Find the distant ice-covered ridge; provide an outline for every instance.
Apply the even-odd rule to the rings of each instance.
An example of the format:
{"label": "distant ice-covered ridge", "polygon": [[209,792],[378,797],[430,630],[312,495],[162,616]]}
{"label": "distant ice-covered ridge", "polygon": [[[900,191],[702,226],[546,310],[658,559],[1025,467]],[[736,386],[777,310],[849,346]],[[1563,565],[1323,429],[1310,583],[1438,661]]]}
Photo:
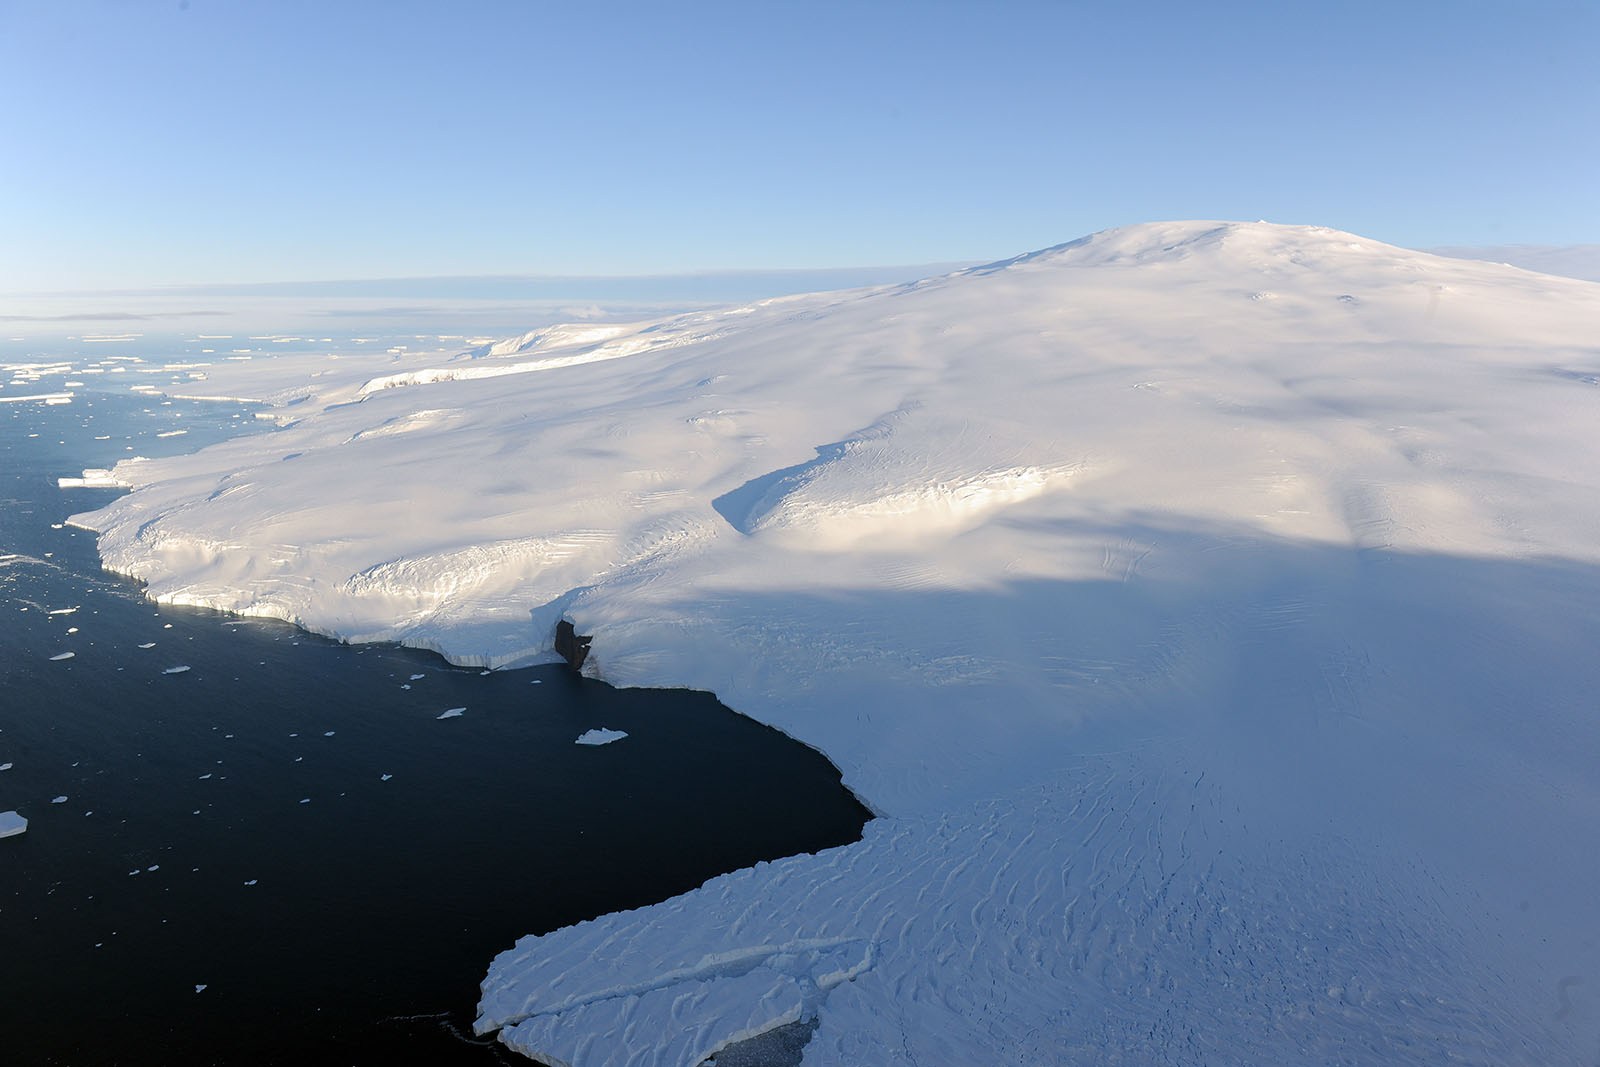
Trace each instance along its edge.
{"label": "distant ice-covered ridge", "polygon": [[1517,245],[1436,247],[1427,250],[1438,255],[1503,263],[1538,272],[1600,282],[1600,244],[1582,245]]}
{"label": "distant ice-covered ridge", "polygon": [[[1146,1062],[1280,1062],[1283,1049],[1320,1047],[1354,1062],[1429,1062],[1438,1043],[1491,1063],[1512,1047],[1541,1062],[1569,1062],[1600,1044],[1593,886],[1600,797],[1584,752],[1594,752],[1600,492],[1600,286],[1413,252],[1327,229],[1202,221],[1131,227],[911,285],[791,298],[649,322],[543,331],[448,358],[376,359],[309,383],[289,359],[298,421],[276,433],[116,469],[135,491],[77,522],[99,529],[107,566],[145,579],[153,597],[273,615],[349,639],[392,638],[486,666],[548,658],[557,619],[595,636],[586,669],[619,685],[692,685],[825,751],[882,819],[859,846],[752,870],[668,903],[521,942],[490,970],[480,1025],[546,1062],[681,1062],[802,1013],[822,1020],[807,1062],[910,1062],[909,1032],[1035,1063],[1093,1061],[1092,1040],[1138,1033]],[[1168,920],[1100,892],[1064,896],[1049,880],[1121,878],[1130,863]],[[945,965],[942,927],[916,919],[930,909],[963,915],[981,965]],[[829,937],[870,966],[824,991]],[[726,946],[703,918],[721,897],[750,912]],[[1050,828],[1105,816],[1091,856]],[[1373,1028],[1377,1003],[1430,1005],[1424,1041],[1399,1007]],[[271,368],[252,366],[249,388],[208,381],[230,395],[274,395]],[[634,955],[625,983],[605,962],[618,944],[674,948]],[[629,1038],[607,1051],[570,1043],[615,1024]],[[1238,924],[1218,957],[1217,925],[1169,918],[1216,913]],[[1088,752],[1117,764],[1076,793]],[[1204,792],[1213,815],[1194,823],[1182,790]],[[674,1027],[672,1006],[693,1002],[695,1026]],[[1168,835],[1191,827],[1186,861]],[[1004,857],[979,846],[1003,827]]]}

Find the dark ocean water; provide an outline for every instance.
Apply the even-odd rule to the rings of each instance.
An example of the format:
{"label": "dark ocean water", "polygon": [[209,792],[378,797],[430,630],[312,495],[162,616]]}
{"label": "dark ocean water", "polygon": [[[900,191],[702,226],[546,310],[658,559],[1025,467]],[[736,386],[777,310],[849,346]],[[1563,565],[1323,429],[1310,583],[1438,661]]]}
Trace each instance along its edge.
{"label": "dark ocean water", "polygon": [[[27,834],[0,841],[0,1054],[11,1064],[370,1063],[487,1063],[515,1059],[469,1035],[478,985],[491,958],[521,936],[661,899],[753,862],[855,841],[867,815],[819,754],[692,691],[614,690],[554,667],[490,673],[452,667],[434,655],[387,646],[348,647],[281,624],[148,603],[137,585],[100,571],[92,533],[64,525],[66,517],[108,501],[116,490],[58,489],[54,479],[127,456],[187,451],[238,432],[266,432],[246,407],[79,390],[70,404],[0,403],[0,765],[0,810],[16,809],[32,821]],[[628,731],[626,740],[597,748],[573,743],[594,727]],[[0,395],[60,388],[46,378]]]}

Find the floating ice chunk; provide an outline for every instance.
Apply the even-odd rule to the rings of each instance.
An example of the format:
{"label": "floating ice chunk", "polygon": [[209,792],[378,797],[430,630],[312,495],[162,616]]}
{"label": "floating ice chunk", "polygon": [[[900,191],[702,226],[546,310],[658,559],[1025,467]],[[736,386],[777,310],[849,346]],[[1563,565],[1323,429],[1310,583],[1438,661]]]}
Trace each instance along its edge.
{"label": "floating ice chunk", "polygon": [[[47,404],[62,403],[70,402],[72,394],[66,393],[21,395],[0,397],[0,402],[42,401]],[[30,434],[29,437],[37,437],[37,434]]]}
{"label": "floating ice chunk", "polygon": [[298,802],[301,804],[308,804],[311,802],[309,797],[307,798],[303,798]]}
{"label": "floating ice chunk", "polygon": [[65,795],[60,795],[53,798],[51,802],[53,804],[62,804],[68,801],[69,797]]}
{"label": "floating ice chunk", "polygon": [[159,438],[167,438],[179,436],[187,434],[187,430],[180,429],[171,431],[162,432],[155,435]]}
{"label": "floating ice chunk", "polygon": [[176,665],[163,670],[162,674],[169,675],[182,673],[190,671],[191,667],[187,665]]}
{"label": "floating ice chunk", "polygon": [[27,830],[28,820],[16,811],[10,811],[0,812],[0,838],[15,836],[22,834]]}
{"label": "floating ice chunk", "polygon": [[15,765],[11,762],[7,762],[0,765],[0,771],[7,771],[11,769]]}
{"label": "floating ice chunk", "polygon": [[155,642],[141,643],[136,647],[146,650],[155,647]]}
{"label": "floating ice chunk", "polygon": [[255,886],[257,883],[257,879],[251,879],[244,882],[244,886]]}
{"label": "floating ice chunk", "polygon": [[154,872],[160,870],[160,864],[148,866],[145,870],[148,872]]}
{"label": "floating ice chunk", "polygon": [[132,488],[130,483],[117,477],[109,469],[85,469],[80,477],[58,477],[58,488]]}
{"label": "floating ice chunk", "polygon": [[50,657],[50,661],[62,661],[71,659],[75,657],[75,652],[68,651]]}
{"label": "floating ice chunk", "polygon": [[629,735],[623,731],[603,728],[589,730],[576,739],[575,744],[595,746],[609,744],[625,738]]}
{"label": "floating ice chunk", "polygon": [[79,632],[79,628],[75,627],[69,627],[66,632],[66,633],[70,635]]}
{"label": "floating ice chunk", "polygon": [[411,686],[408,684],[402,684],[401,686],[402,690],[410,690]]}
{"label": "floating ice chunk", "polygon": [[426,676],[420,673],[410,675],[408,681],[414,681],[422,679]]}
{"label": "floating ice chunk", "polygon": [[393,775],[387,773],[383,773],[380,777],[380,781],[388,781],[392,779]]}
{"label": "floating ice chunk", "polygon": [[194,985],[194,990],[197,994],[202,992],[208,987],[207,984],[202,983]]}
{"label": "floating ice chunk", "polygon": [[329,730],[331,731],[325,731],[323,735],[325,737],[330,737],[335,736],[335,731]]}
{"label": "floating ice chunk", "polygon": [[465,712],[466,707],[459,707],[446,710],[435,718],[439,719],[443,719],[459,717]]}
{"label": "floating ice chunk", "polygon": [[78,605],[70,608],[55,609],[48,612],[49,615],[69,615],[74,613],[79,609]]}
{"label": "floating ice chunk", "polygon": [[203,775],[199,777],[199,780],[207,780],[212,778],[212,773],[208,772],[208,773]]}

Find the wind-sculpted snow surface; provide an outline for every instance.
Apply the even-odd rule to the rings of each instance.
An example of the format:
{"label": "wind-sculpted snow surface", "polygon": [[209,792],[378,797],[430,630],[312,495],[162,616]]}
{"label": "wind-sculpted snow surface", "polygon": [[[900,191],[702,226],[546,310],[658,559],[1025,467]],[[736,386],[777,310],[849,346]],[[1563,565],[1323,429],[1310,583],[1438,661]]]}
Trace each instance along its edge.
{"label": "wind-sculpted snow surface", "polygon": [[[1392,892],[1393,856],[1377,872],[1336,842],[1283,856],[1250,835],[1222,790],[1159,751],[1071,762],[1058,783],[932,817],[875,821],[861,844],[739,871],[655,908],[647,923],[636,913],[615,915],[524,942],[500,958],[483,990],[481,1030],[500,1028],[504,1043],[551,1064],[658,1062],[658,1051],[633,1037],[637,1025],[664,1025],[672,1062],[693,1063],[736,1039],[824,1008],[807,1064],[1131,1063],[1143,1064],[1384,1062],[1502,1064],[1522,1061],[1513,1011],[1527,998],[1491,972],[1450,973],[1471,951],[1436,915],[1459,904],[1436,883]],[[692,1018],[721,995],[731,1001],[715,1032],[664,1008],[688,1001]]]}
{"label": "wind-sculpted snow surface", "polygon": [[111,472],[134,491],[77,522],[98,529],[107,566],[147,581],[152,597],[282,617],[346,639],[395,639],[482,666],[550,660],[558,620],[594,637],[584,670],[617,684],[697,687],[827,753],[878,818],[857,845],[735,872],[670,902],[525,939],[492,964],[478,1026],[546,1064],[695,1063],[738,1041],[802,1019],[817,1023],[806,1063],[1585,1063],[1600,1055],[1600,785],[1593,763],[1600,746],[1600,285],[1400,250],[1335,231],[1263,224],[1172,223],[1127,228],[915,285],[784,299],[644,323],[549,328],[468,352],[341,363],[331,375],[216,368],[206,387],[290,404],[278,432]]}

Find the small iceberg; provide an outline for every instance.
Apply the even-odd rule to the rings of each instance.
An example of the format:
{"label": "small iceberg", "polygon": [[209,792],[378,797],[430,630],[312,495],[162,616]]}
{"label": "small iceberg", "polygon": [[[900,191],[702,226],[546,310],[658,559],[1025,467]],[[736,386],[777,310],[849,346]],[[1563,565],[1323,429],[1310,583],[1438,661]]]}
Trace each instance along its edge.
{"label": "small iceberg", "polygon": [[75,652],[68,651],[49,657],[52,662],[68,660],[75,657]]}
{"label": "small iceberg", "polygon": [[22,834],[27,830],[28,820],[16,811],[10,811],[0,812],[0,838],[15,836]]}
{"label": "small iceberg", "polygon": [[466,707],[457,707],[445,711],[436,717],[438,720],[459,717],[465,712]]}
{"label": "small iceberg", "polygon": [[61,477],[57,479],[59,488],[132,488],[132,484],[116,476],[110,469],[85,469],[80,477]]}
{"label": "small iceberg", "polygon": [[576,739],[575,744],[595,746],[613,743],[627,737],[627,732],[603,728],[589,730]]}
{"label": "small iceberg", "polygon": [[177,665],[165,669],[161,672],[165,675],[170,675],[183,673],[188,671],[192,668],[187,665]]}

